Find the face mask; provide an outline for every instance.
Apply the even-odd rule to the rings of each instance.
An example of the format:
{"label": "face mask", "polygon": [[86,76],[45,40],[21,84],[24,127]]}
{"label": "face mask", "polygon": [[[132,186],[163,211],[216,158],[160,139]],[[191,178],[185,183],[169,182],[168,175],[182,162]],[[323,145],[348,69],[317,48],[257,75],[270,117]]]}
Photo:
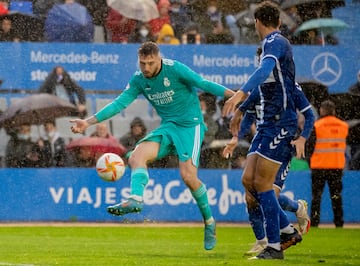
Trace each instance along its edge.
{"label": "face mask", "polygon": [[175,13],[179,13],[180,9],[181,8],[175,7],[171,7],[170,10]]}
{"label": "face mask", "polygon": [[25,140],[29,139],[30,135],[28,134],[24,134],[20,133],[17,135],[20,140]]}
{"label": "face mask", "polygon": [[169,36],[165,36],[163,39],[164,42],[170,42],[171,41],[171,37]]}
{"label": "face mask", "polygon": [[139,29],[139,33],[142,37],[146,37],[148,35],[149,31],[146,29],[141,29],[140,31]]}
{"label": "face mask", "polygon": [[50,138],[54,137],[55,133],[55,131],[49,131],[51,132],[47,132],[47,136]]}

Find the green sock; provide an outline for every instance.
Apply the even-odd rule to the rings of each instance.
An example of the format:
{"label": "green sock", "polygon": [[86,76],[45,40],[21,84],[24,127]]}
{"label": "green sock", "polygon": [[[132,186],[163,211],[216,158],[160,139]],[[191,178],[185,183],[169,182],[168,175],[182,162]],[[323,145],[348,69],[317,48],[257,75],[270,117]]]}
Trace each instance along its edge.
{"label": "green sock", "polygon": [[144,193],[144,190],[148,182],[149,178],[148,172],[146,168],[135,168],[131,173],[131,195],[134,195],[142,197]]}
{"label": "green sock", "polygon": [[204,184],[200,184],[202,185],[195,191],[191,191],[192,195],[196,201],[204,220],[206,224],[209,224],[213,222],[212,212],[211,211],[208,201],[206,186]]}

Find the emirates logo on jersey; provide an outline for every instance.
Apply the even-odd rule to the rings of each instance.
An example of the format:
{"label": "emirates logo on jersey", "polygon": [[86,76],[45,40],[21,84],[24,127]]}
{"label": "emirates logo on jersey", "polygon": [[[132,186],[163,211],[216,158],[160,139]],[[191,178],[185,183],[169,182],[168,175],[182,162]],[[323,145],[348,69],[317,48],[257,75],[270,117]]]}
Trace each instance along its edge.
{"label": "emirates logo on jersey", "polygon": [[169,87],[171,85],[170,80],[166,77],[165,76],[163,83],[165,87]]}

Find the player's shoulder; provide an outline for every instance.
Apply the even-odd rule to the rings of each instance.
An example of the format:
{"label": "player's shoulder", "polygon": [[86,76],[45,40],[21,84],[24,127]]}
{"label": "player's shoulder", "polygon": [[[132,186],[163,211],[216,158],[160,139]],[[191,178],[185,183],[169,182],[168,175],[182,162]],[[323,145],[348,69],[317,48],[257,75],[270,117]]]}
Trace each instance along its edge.
{"label": "player's shoulder", "polygon": [[274,44],[274,43],[286,45],[289,43],[287,38],[286,38],[278,31],[274,31],[276,32],[271,33],[267,36],[266,36],[265,40],[265,44]]}

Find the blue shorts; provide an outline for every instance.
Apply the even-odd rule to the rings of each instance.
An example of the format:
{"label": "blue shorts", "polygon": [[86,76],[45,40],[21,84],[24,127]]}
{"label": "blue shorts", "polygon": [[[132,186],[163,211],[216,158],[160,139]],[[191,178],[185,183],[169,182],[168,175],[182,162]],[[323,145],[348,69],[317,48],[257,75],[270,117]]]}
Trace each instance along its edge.
{"label": "blue shorts", "polygon": [[202,143],[206,129],[205,124],[199,124],[195,126],[191,127],[185,127],[169,122],[162,124],[156,129],[151,132],[141,140],[139,142],[147,141],[151,141],[156,142],[160,144],[160,148],[156,159],[160,159],[170,154],[176,154],[180,161],[184,162],[191,159],[194,166],[198,167],[201,148]]}
{"label": "blue shorts", "polygon": [[292,133],[284,128],[279,128],[275,127],[270,129],[266,129],[266,135],[260,131],[255,135],[250,146],[248,154],[255,153],[273,162],[281,165],[275,180],[275,184],[281,189],[286,178],[290,162],[294,152],[294,148],[290,143],[294,137]]}
{"label": "blue shorts", "polygon": [[[285,157],[275,178],[275,180],[274,185],[278,187],[280,191],[281,191],[287,176],[290,168],[290,165],[293,154],[293,152],[292,151],[288,159],[286,161]],[[294,152],[294,147],[293,150]]]}

